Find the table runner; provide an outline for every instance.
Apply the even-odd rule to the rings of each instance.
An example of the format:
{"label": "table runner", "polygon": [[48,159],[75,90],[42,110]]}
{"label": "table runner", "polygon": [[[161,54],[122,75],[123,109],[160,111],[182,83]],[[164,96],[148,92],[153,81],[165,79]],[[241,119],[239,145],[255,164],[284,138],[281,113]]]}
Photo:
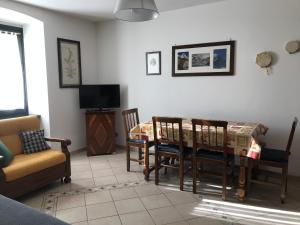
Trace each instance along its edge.
{"label": "table runner", "polygon": [[[227,126],[228,140],[228,147],[234,149],[234,154],[239,155],[243,155],[243,151],[247,150],[247,157],[255,159],[259,159],[261,150],[260,144],[259,146],[258,141],[258,137],[265,134],[269,128],[259,123],[243,122],[234,122],[230,121]],[[151,120],[147,122],[138,124],[138,125],[131,129],[129,136],[133,139],[142,139],[150,141],[154,140],[153,125]],[[187,143],[187,147],[192,147],[193,141],[192,129],[192,125],[191,120],[183,120],[182,126],[183,128],[184,141]],[[221,144],[223,139],[217,138],[219,140],[217,144]],[[158,131],[158,133],[163,135],[165,131]],[[173,136],[178,137],[178,133]],[[201,128],[197,128],[197,130]]]}

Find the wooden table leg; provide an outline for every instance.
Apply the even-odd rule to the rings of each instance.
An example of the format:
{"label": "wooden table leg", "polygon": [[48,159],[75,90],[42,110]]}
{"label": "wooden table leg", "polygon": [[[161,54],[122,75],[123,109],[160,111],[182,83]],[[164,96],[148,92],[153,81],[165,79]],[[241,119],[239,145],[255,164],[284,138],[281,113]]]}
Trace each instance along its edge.
{"label": "wooden table leg", "polygon": [[241,153],[240,158],[240,166],[239,181],[237,193],[238,200],[242,202],[245,201],[246,191],[246,157],[247,151],[243,150]]}

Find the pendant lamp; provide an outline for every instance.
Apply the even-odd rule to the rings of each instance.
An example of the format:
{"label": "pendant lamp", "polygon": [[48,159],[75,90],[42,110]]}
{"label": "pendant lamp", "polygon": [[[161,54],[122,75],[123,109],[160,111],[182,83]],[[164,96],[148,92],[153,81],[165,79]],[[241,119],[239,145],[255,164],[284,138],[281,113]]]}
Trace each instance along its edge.
{"label": "pendant lamp", "polygon": [[117,0],[117,1],[114,12],[113,13],[116,18],[122,20],[131,22],[135,22],[146,21],[154,19],[158,17],[159,13],[155,4],[154,0]]}

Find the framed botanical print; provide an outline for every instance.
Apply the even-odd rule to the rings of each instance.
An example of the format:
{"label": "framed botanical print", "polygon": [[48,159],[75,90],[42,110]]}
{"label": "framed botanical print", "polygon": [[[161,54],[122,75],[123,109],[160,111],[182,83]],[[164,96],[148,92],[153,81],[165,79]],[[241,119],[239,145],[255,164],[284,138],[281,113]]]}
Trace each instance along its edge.
{"label": "framed botanical print", "polygon": [[80,42],[78,41],[71,40],[59,38],[57,38],[58,57],[59,75],[59,84],[60,88],[75,88],[82,84],[81,65],[81,61]]}
{"label": "framed botanical print", "polygon": [[146,55],[146,74],[149,75],[161,75],[161,52],[159,51],[155,51],[157,52],[147,52]]}
{"label": "framed botanical print", "polygon": [[189,45],[173,46],[172,49],[172,76],[202,76],[225,75],[234,75],[235,45],[235,41],[229,41],[225,42],[218,42],[198,44]]}

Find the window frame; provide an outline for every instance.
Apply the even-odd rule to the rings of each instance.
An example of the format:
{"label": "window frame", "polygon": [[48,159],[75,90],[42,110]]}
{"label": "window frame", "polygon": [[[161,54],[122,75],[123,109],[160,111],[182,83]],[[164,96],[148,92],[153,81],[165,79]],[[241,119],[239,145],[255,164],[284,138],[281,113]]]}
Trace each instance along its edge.
{"label": "window frame", "polygon": [[12,26],[1,24],[0,25],[0,32],[3,31],[8,32],[19,33],[20,34],[19,43],[18,41],[19,46],[20,56],[22,71],[23,80],[24,100],[24,109],[6,110],[1,110],[0,108],[0,119],[3,119],[16,117],[25,116],[29,114],[28,107],[27,87],[26,82],[26,73],[24,47],[23,28],[21,27]]}

